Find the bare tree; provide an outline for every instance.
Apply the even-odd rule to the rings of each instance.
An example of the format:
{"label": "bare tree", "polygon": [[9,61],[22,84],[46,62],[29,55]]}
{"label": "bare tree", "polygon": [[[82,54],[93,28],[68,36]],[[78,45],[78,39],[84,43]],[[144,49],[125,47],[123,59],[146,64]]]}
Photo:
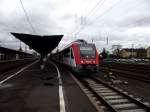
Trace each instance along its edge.
{"label": "bare tree", "polygon": [[103,48],[103,50],[101,54],[103,59],[106,59],[108,55],[108,54],[105,48]]}

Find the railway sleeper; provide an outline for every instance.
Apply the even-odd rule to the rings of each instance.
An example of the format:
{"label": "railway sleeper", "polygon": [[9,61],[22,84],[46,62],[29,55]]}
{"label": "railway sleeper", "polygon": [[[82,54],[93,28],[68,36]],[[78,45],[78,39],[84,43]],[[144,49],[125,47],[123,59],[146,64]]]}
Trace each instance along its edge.
{"label": "railway sleeper", "polygon": [[98,88],[107,88],[105,86],[101,86],[101,85],[96,86],[90,85],[91,87]]}
{"label": "railway sleeper", "polygon": [[116,104],[129,103],[131,101],[127,99],[112,99],[107,101],[112,104]]}
{"label": "railway sleeper", "polygon": [[146,112],[146,110],[142,109],[133,109],[129,110],[121,110],[118,112]]}
{"label": "railway sleeper", "polygon": [[104,97],[106,100],[117,99],[124,99],[123,96],[104,96]]}
{"label": "railway sleeper", "polygon": [[139,106],[135,105],[137,104],[132,103],[129,103],[125,104],[121,104],[111,105],[117,110],[126,110],[139,109]]}
{"label": "railway sleeper", "polygon": [[103,93],[99,93],[101,92],[97,93],[102,96],[114,96],[119,95],[115,92]]}
{"label": "railway sleeper", "polygon": [[102,88],[95,88],[93,89],[97,91],[100,90],[110,90],[110,89],[103,87],[104,88],[100,87]]}
{"label": "railway sleeper", "polygon": [[90,85],[95,86],[103,86],[103,84],[96,83],[92,84],[94,83],[89,83]]}
{"label": "railway sleeper", "polygon": [[96,86],[98,87],[92,86],[90,84],[90,88],[91,87],[94,89],[99,89],[97,90],[104,89],[109,89],[110,91],[110,89],[104,86]]}
{"label": "railway sleeper", "polygon": [[109,90],[96,90],[96,92],[101,93],[108,93],[113,92],[115,91],[111,90],[107,89]]}
{"label": "railway sleeper", "polygon": [[[98,93],[98,95],[102,96],[103,97],[111,96],[109,97],[119,96],[117,97],[122,96],[117,94],[118,93],[113,93],[107,94],[109,93],[105,94]],[[124,98],[123,96],[122,98]]]}

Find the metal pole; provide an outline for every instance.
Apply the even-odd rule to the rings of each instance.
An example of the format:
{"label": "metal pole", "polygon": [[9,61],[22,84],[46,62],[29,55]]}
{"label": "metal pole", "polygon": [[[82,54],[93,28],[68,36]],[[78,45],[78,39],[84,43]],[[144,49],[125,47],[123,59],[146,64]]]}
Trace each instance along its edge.
{"label": "metal pole", "polygon": [[25,45],[25,52],[27,52],[27,45]]}
{"label": "metal pole", "polygon": [[133,59],[133,52],[134,44],[132,44],[132,55],[131,55]]}
{"label": "metal pole", "polygon": [[107,46],[108,44],[108,36],[107,38]]}

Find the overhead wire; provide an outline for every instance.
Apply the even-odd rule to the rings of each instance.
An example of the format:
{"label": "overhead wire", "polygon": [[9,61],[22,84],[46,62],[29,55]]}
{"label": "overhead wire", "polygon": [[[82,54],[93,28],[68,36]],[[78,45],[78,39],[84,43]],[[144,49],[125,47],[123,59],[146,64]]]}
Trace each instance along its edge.
{"label": "overhead wire", "polygon": [[[105,12],[101,14],[101,15],[97,17],[93,20],[92,21],[90,24],[94,23],[93,22],[99,18],[104,16],[106,12],[107,12],[111,10],[117,5],[118,5],[119,1],[120,2],[122,1],[120,0],[116,3]],[[142,22],[150,17],[150,16],[148,16],[140,20],[134,22],[133,24],[137,23]],[[136,5],[135,8],[138,6],[140,5]]]}
{"label": "overhead wire", "polygon": [[[100,8],[105,2],[107,0],[99,0],[96,4],[91,10],[88,14],[87,17],[87,18],[91,16],[92,13],[96,11],[95,9],[98,7]],[[79,34],[78,33],[82,28],[83,27],[85,26],[81,26],[76,32],[75,35]],[[83,24],[86,25],[88,23]],[[101,3],[101,4],[100,5],[100,3]]]}
{"label": "overhead wire", "polygon": [[[102,16],[106,15],[106,13],[107,13],[111,10],[116,6],[117,6],[120,1],[121,3],[121,0],[118,1],[118,2],[113,5],[108,9],[100,15],[90,22],[89,24],[92,24],[93,22],[101,17],[104,17]],[[76,35],[80,33],[81,33],[81,31],[86,27],[85,24],[82,28],[82,29],[79,30]],[[86,25],[88,25],[87,23]]]}
{"label": "overhead wire", "polygon": [[23,4],[22,0],[20,0],[20,3],[24,12],[26,19],[31,28],[34,34],[35,33],[36,35],[36,31],[33,26],[31,22],[30,21],[29,17],[25,8]]}
{"label": "overhead wire", "polygon": [[100,15],[94,19],[91,23],[98,19],[99,18],[103,17],[105,15],[111,10],[118,5],[119,2],[120,4],[121,0],[118,1],[118,2],[113,5],[108,9]]}
{"label": "overhead wire", "polygon": [[[87,15],[88,18],[94,11],[98,6],[103,4],[105,0],[99,0],[96,4]],[[103,2],[102,3],[102,4],[99,3]]]}

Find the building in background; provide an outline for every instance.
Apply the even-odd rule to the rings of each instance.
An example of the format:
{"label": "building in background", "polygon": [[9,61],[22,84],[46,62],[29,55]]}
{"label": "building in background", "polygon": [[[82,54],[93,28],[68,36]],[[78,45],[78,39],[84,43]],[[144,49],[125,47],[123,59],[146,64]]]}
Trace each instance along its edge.
{"label": "building in background", "polygon": [[[123,48],[125,49],[121,49],[119,55],[120,53],[120,57],[123,58],[147,58],[147,50],[143,48],[135,49],[129,48],[131,49],[127,48]],[[150,51],[149,50],[149,52],[150,52]]]}
{"label": "building in background", "polygon": [[150,60],[150,47],[148,47],[147,50],[147,58],[149,58]]}

